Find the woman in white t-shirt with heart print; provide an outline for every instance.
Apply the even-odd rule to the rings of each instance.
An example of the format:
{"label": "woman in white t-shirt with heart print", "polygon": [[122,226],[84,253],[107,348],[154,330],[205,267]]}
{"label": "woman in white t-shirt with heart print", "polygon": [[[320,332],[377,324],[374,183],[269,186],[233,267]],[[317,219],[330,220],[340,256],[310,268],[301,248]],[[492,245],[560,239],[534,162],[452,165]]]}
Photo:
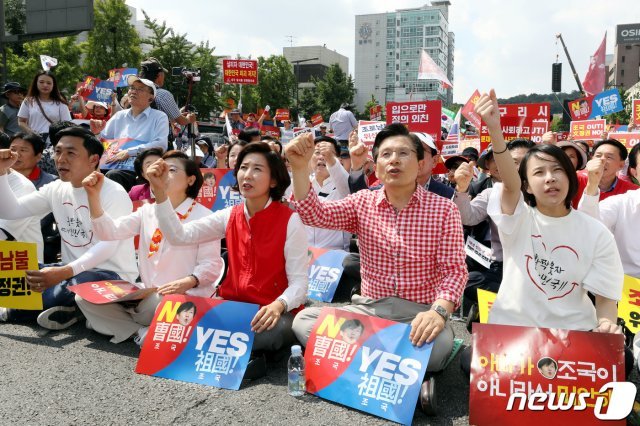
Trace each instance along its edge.
{"label": "woman in white t-shirt with heart print", "polygon": [[60,121],[70,121],[71,117],[66,99],[59,90],[55,75],[50,71],[39,71],[30,84],[27,95],[20,108],[18,114],[18,119],[20,127],[27,132],[45,135],[49,134],[49,126],[53,123]]}

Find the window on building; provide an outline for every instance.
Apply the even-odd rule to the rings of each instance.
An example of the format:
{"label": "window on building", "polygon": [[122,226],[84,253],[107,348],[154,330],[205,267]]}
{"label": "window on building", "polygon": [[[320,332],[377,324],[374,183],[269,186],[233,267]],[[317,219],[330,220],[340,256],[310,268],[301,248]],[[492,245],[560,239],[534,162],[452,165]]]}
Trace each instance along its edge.
{"label": "window on building", "polygon": [[621,56],[621,62],[624,63],[625,63],[625,56],[623,56],[625,55]]}
{"label": "window on building", "polygon": [[396,71],[399,71],[399,64],[396,64]]}
{"label": "window on building", "polygon": [[622,69],[620,73],[621,77],[624,77],[624,69]]}
{"label": "window on building", "polygon": [[625,48],[627,50],[631,50],[632,46],[630,45],[626,45]]}
{"label": "window on building", "polygon": [[380,42],[376,42],[376,46],[380,46]]}

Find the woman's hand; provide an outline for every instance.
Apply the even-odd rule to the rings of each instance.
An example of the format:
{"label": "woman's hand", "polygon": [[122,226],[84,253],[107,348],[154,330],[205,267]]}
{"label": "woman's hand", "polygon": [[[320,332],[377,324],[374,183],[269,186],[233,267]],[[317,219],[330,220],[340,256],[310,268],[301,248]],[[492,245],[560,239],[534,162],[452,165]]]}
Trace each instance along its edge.
{"label": "woman's hand", "polygon": [[284,305],[280,301],[276,300],[270,304],[262,307],[254,317],[251,323],[252,329],[255,333],[259,333],[273,329],[284,312]]}

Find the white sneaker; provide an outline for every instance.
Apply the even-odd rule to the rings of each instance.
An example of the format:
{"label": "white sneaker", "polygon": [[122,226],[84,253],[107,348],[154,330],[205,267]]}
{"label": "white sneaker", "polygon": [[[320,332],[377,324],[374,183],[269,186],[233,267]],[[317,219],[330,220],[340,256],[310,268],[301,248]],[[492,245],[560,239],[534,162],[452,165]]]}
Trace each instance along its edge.
{"label": "white sneaker", "polygon": [[39,314],[37,321],[41,327],[51,330],[60,330],[65,329],[76,323],[78,321],[79,317],[76,306],[56,306],[46,310]]}
{"label": "white sneaker", "polygon": [[134,336],[134,341],[138,346],[142,347],[143,344],[149,329],[149,327],[141,327],[137,332],[137,334],[135,338]]}
{"label": "white sneaker", "polygon": [[8,320],[8,308],[0,307],[0,322],[7,322]]}

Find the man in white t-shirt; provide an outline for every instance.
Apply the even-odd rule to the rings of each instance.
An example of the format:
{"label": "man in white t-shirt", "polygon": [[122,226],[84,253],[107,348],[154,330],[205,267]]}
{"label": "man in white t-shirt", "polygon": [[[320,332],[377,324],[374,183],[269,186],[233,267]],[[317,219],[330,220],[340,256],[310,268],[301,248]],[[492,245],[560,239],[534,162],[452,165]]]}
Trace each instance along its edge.
{"label": "man in white t-shirt", "polygon": [[[19,219],[32,216],[41,217],[52,211],[58,225],[62,241],[62,263],[43,267],[35,271],[27,271],[26,279],[31,291],[42,292],[44,311],[38,315],[39,311],[26,311],[0,308],[0,321],[19,321],[37,318],[40,325],[49,329],[64,329],[77,321],[74,295],[66,286],[85,282],[121,279],[132,281],[138,276],[132,239],[111,242],[98,240],[92,229],[86,193],[82,185],[82,180],[97,168],[104,149],[101,143],[89,131],[79,127],[70,127],[59,132],[59,141],[55,148],[55,162],[61,179],[47,185],[40,191],[17,198],[9,185],[7,171],[17,159],[17,154],[9,150],[0,150],[0,212],[0,219]],[[117,183],[106,181],[100,196],[104,209],[114,218],[131,213],[132,205],[127,193]]]}

